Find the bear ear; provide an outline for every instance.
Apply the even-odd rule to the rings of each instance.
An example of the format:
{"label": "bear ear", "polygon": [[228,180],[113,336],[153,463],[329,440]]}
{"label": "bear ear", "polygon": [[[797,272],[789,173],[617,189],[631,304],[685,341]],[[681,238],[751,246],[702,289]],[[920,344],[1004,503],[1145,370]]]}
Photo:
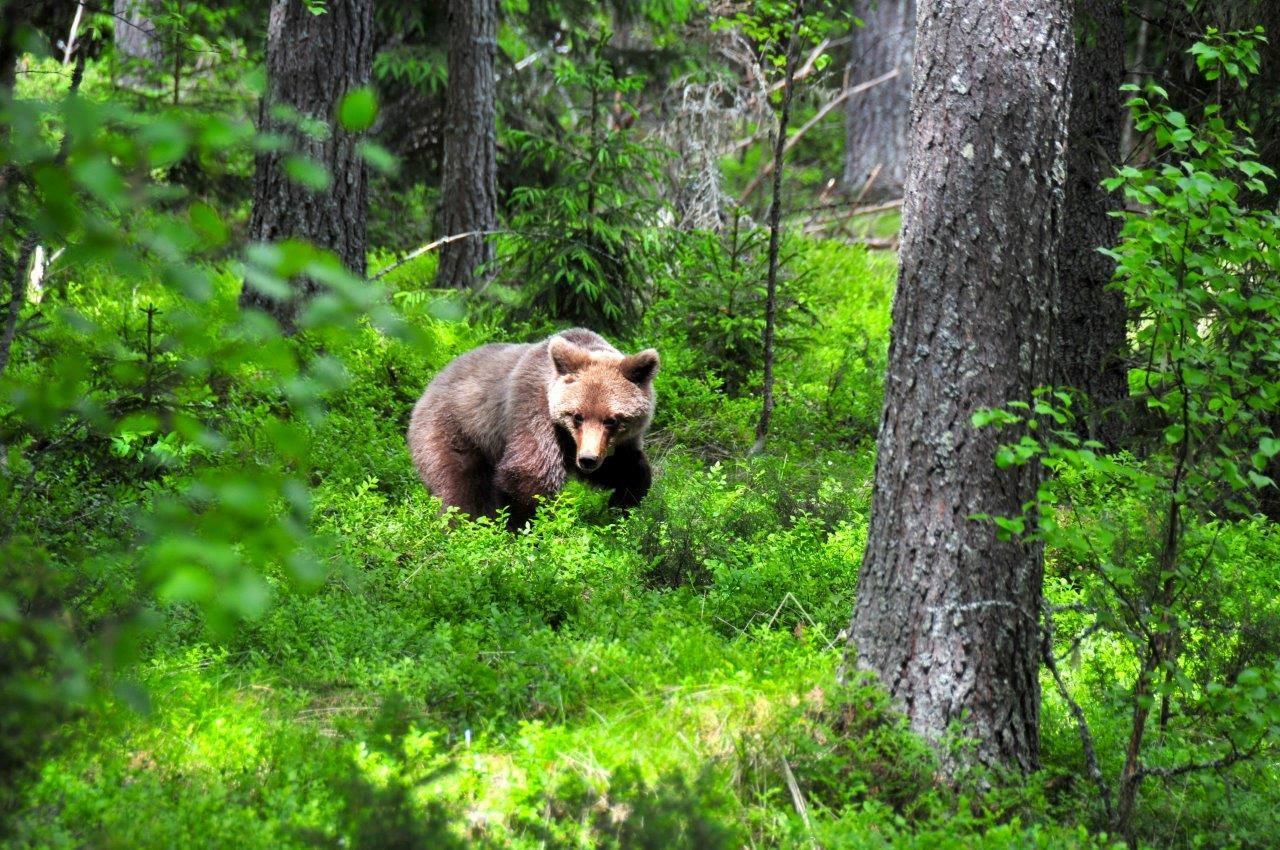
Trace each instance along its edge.
{"label": "bear ear", "polygon": [[551,337],[548,349],[552,361],[558,375],[562,376],[575,373],[585,367],[590,362],[590,352],[572,342],[559,336]]}
{"label": "bear ear", "polygon": [[626,357],[618,364],[623,375],[630,381],[642,387],[650,382],[658,370],[660,362],[658,351],[651,348]]}

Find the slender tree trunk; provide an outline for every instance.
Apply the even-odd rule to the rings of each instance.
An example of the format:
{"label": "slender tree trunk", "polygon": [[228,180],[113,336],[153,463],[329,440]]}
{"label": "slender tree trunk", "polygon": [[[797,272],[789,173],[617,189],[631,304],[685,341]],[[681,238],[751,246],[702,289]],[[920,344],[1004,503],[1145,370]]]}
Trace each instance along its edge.
{"label": "slender tree trunk", "polygon": [[[292,150],[323,165],[330,176],[327,188],[315,190],[289,178],[286,167],[291,151],[264,153],[256,161],[250,235],[254,241],[275,241],[295,237],[334,251],[348,269],[363,276],[366,266],[367,173],[357,146],[358,136],[345,130],[335,121],[335,111],[344,94],[369,82],[373,50],[373,0],[327,0],[323,14],[313,14],[301,0],[274,0],[270,11],[267,52],[268,91],[260,107],[260,129],[288,134],[293,140]],[[318,290],[318,283],[302,278],[289,298],[277,299],[246,285],[241,293],[240,306],[261,308],[274,316],[288,329],[293,329],[302,306]],[[272,116],[273,107],[288,106],[304,117],[330,125],[332,133],[319,137],[299,132]]]}
{"label": "slender tree trunk", "polygon": [[1071,0],[921,0],[913,88],[910,155],[899,282],[895,302],[871,521],[851,633],[848,661],[877,674],[917,731],[938,744],[956,722],[976,746],[941,756],[948,773],[969,762],[1031,770],[1039,763],[1038,619],[1043,567],[1040,547],[997,539],[990,524],[973,519],[975,514],[1019,515],[1040,480],[1034,465],[998,470],[992,460],[997,445],[1011,436],[970,424],[975,410],[1026,397],[1050,376],[1050,316],[1063,209],[1067,92],[1071,52]]}
{"label": "slender tree trunk", "polygon": [[115,57],[117,63],[116,84],[125,88],[143,88],[154,83],[163,67],[164,59],[164,48],[150,16],[151,7],[148,0],[113,0]]}
{"label": "slender tree trunk", "polygon": [[498,12],[496,0],[448,0],[448,85],[446,103],[442,189],[441,225],[444,235],[477,234],[446,243],[442,246],[436,281],[438,287],[472,288],[480,282],[475,270],[493,260],[493,248],[489,234],[496,229],[496,83],[495,79],[496,37]]}
{"label": "slender tree trunk", "polygon": [[799,46],[799,30],[803,17],[804,0],[797,0],[793,12],[785,62],[783,91],[774,148],[772,190],[769,212],[769,235],[763,355],[762,409],[751,454],[763,451],[767,439],[775,404],[774,379],[778,273],[781,230],[781,207],[782,177],[791,104],[794,91],[794,78]]}
{"label": "slender tree trunk", "polygon": [[851,33],[851,59],[848,80],[850,86],[874,79],[896,68],[899,72],[897,77],[848,99],[846,103],[846,144],[844,183],[851,192],[860,192],[871,181],[864,197],[872,201],[901,197],[906,182],[908,145],[908,123],[911,110],[911,80],[916,17],[916,0],[866,0],[855,5],[856,13],[865,23]]}
{"label": "slender tree trunk", "polygon": [[1085,423],[1088,436],[1115,445],[1123,428],[1123,417],[1116,408],[1128,394],[1125,363],[1126,313],[1122,295],[1110,287],[1116,263],[1098,250],[1115,246],[1120,222],[1110,214],[1119,207],[1119,197],[1101,188],[1101,180],[1111,175],[1120,158],[1120,140],[1125,112],[1120,87],[1124,79],[1124,21],[1122,8],[1116,0],[1075,0],[1076,52],[1072,63],[1064,223],[1059,259],[1058,319],[1055,330],[1059,348],[1057,382],[1082,392],[1088,399]]}

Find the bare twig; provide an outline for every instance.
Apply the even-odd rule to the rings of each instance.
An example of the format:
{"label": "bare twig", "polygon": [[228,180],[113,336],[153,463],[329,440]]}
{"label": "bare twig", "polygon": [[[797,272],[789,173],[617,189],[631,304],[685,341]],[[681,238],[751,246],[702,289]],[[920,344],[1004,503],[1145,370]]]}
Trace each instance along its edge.
{"label": "bare twig", "polygon": [[[812,118],[799,128],[784,144],[784,152],[790,150],[806,133],[820,122],[830,111],[850,97],[868,90],[896,78],[900,72],[896,68],[878,77],[844,90],[835,98],[823,106]],[[742,195],[741,202],[745,202],[760,184],[773,172],[774,164],[770,161],[746,188]]]}
{"label": "bare twig", "polygon": [[[803,80],[813,73],[817,62],[827,50],[842,45],[850,40],[849,35],[835,39],[824,39],[812,49],[793,77],[795,83]],[[779,81],[769,88],[770,94],[775,93],[783,88],[784,82]]]}
{"label": "bare twig", "polygon": [[[866,180],[853,200],[853,205],[858,206],[867,196],[883,168],[883,163],[877,162],[872,168]],[[895,201],[887,202],[900,206],[902,202],[901,197]]]}
{"label": "bare twig", "polygon": [[788,149],[792,146],[810,129],[825,117],[833,109],[843,103],[850,97],[895,78],[899,75],[899,70],[895,68],[878,77],[853,87],[844,89],[839,95],[820,108],[810,120],[803,124],[787,142]]}

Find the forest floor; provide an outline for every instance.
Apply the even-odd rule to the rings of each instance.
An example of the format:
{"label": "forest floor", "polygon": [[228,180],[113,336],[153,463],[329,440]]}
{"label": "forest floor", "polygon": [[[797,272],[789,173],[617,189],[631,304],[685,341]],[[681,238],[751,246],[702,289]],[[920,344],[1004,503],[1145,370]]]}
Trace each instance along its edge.
{"label": "forest floor", "polygon": [[753,393],[727,394],[713,358],[663,304],[627,344],[655,344],[664,355],[652,445],[658,480],[643,506],[625,517],[609,512],[602,495],[574,485],[542,510],[532,528],[514,535],[487,520],[448,528],[414,474],[402,438],[408,412],[429,376],[456,353],[507,333],[485,323],[430,322],[441,342],[433,351],[413,351],[370,334],[343,357],[352,375],[323,424],[312,497],[314,525],[330,542],[330,576],[317,591],[303,592],[271,572],[272,605],[228,638],[213,640],[194,610],[173,606],[133,674],[135,699],[100,698],[57,732],[52,755],[22,792],[13,847],[445,847],[469,844],[524,847],[1083,847],[1107,844],[1078,825],[1091,816],[1066,713],[1045,706],[1046,773],[1014,791],[975,780],[950,789],[935,784],[929,752],[890,717],[880,695],[866,683],[835,685],[866,529],[894,257],[830,243],[805,243],[796,259],[797,298],[784,338],[776,432],[765,456],[746,459],[758,403]]}

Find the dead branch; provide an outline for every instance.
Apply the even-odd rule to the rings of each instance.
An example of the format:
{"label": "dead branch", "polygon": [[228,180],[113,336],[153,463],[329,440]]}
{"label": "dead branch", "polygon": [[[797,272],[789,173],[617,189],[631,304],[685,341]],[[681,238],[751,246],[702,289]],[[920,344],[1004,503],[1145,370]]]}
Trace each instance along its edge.
{"label": "dead branch", "polygon": [[[878,77],[844,90],[821,108],[810,120],[796,130],[785,143],[783,150],[788,151],[811,129],[819,123],[831,111],[850,97],[862,93],[897,77],[900,72],[895,68]],[[745,189],[740,202],[744,203],[761,183],[772,173],[774,166],[770,161]]]}
{"label": "dead branch", "polygon": [[1041,646],[1044,663],[1053,678],[1057,691],[1066,704],[1076,723],[1087,768],[1091,778],[1098,788],[1109,823],[1113,817],[1113,802],[1112,792],[1103,775],[1098,762],[1093,736],[1080,706],[1071,696],[1057,667],[1053,649],[1053,626],[1052,613],[1046,608],[1043,615],[1043,633]]}
{"label": "dead branch", "polygon": [[451,242],[476,236],[486,236],[506,232],[501,230],[489,230],[487,231],[472,231],[446,236],[424,245],[412,251],[399,260],[380,270],[376,274],[369,276],[370,281],[380,279],[392,271],[423,255],[431,252],[442,246]]}
{"label": "dead branch", "polygon": [[[796,73],[794,77],[795,82],[802,81],[814,72],[817,62],[828,49],[842,45],[850,40],[850,36],[844,36],[836,39],[825,39],[815,46]],[[780,81],[773,84],[769,89],[770,94],[776,93],[782,89],[784,83]]]}

